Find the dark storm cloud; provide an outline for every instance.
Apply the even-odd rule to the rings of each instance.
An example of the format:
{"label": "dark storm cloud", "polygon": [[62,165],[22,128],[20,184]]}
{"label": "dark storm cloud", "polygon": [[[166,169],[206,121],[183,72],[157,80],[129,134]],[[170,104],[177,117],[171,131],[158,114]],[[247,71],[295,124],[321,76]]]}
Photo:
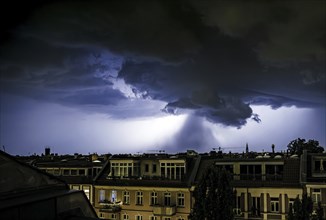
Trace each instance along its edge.
{"label": "dark storm cloud", "polygon": [[[164,109],[165,112],[176,114],[179,109],[193,109],[196,115],[205,117],[209,121],[216,123],[221,123],[225,125],[232,126],[240,127],[246,124],[246,120],[252,116],[252,110],[249,105],[244,103],[240,100],[235,98],[229,98],[225,99],[219,97],[215,94],[208,91],[195,91],[190,99],[182,99],[178,101],[174,102],[169,102]],[[258,119],[258,115],[254,116]]]}
{"label": "dark storm cloud", "polygon": [[200,45],[197,38],[192,29],[195,25],[196,19],[189,6],[180,13],[181,5],[178,1],[96,1],[66,1],[58,4],[51,4],[39,11],[27,25],[23,27],[19,30],[26,35],[45,40],[51,43],[75,47],[92,47],[94,46],[107,48],[112,51],[121,53],[128,56],[136,55],[139,58],[144,57],[151,59],[178,60],[188,54],[194,53]]}
{"label": "dark storm cloud", "polygon": [[306,61],[315,59],[321,62],[325,62],[325,34],[326,18],[325,14],[326,2],[317,0],[309,1],[302,0],[296,1],[252,1],[248,2],[242,1],[215,1],[206,0],[202,1],[193,1],[193,3],[203,16],[203,21],[208,25],[217,27],[224,33],[233,37],[246,39],[255,44],[255,48],[261,59],[267,62],[276,63],[287,61]]}
{"label": "dark storm cloud", "polygon": [[56,102],[68,105],[76,105],[95,104],[102,105],[115,104],[126,97],[120,92],[112,88],[112,82],[103,76],[108,74],[111,68],[110,65],[99,60],[100,58],[93,54],[96,50],[92,50],[85,48],[73,48],[56,45],[52,45],[40,40],[36,40],[29,37],[22,38],[16,39],[15,43],[4,46],[0,54],[1,60],[1,90],[8,93],[26,96],[40,100],[47,101]]}
{"label": "dark storm cloud", "polygon": [[[268,105],[275,109],[284,106],[311,107],[325,105],[325,19],[324,2],[318,1],[291,3],[273,2],[201,1],[65,1],[46,5],[38,10],[25,22],[15,29],[16,38],[1,47],[1,66],[2,82],[8,90],[34,95],[41,93],[43,98],[50,97],[57,102],[78,105],[92,104],[99,105],[115,104],[126,97],[120,92],[112,88],[111,71],[119,72],[118,77],[132,86],[132,91],[141,97],[164,101],[168,103],[164,109],[169,113],[175,113],[179,110],[191,110],[195,115],[204,117],[212,122],[232,126],[241,127],[251,118],[258,122],[259,118],[252,110],[249,104]],[[113,67],[102,55],[108,51],[124,60],[122,67]]]}

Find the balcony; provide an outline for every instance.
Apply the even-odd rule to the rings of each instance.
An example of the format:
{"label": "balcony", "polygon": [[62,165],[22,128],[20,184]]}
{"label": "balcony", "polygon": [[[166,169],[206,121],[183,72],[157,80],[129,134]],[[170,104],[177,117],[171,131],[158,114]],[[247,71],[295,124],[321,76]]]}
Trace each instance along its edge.
{"label": "balcony", "polygon": [[166,206],[160,205],[156,205],[154,206],[153,207],[153,213],[154,215],[163,216],[171,216],[175,214],[176,212],[176,208],[175,204],[174,206]]}
{"label": "balcony", "polygon": [[100,213],[101,212],[113,213],[121,211],[121,208],[122,202],[113,202],[105,200],[103,201],[99,201],[100,207],[101,205],[100,209]]}

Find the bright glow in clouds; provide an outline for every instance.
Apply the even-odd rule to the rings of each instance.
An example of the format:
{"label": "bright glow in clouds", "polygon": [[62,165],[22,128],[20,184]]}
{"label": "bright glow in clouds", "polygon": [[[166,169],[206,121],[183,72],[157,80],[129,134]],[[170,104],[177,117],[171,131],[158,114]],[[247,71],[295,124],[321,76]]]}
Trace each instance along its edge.
{"label": "bright glow in clouds", "polygon": [[[286,145],[292,140],[297,138],[314,139],[319,141],[321,146],[325,146],[325,109],[315,110],[304,108],[284,107],[274,110],[266,106],[251,106],[254,112],[258,114],[262,120],[261,124],[249,119],[248,124],[239,129],[232,127],[225,127],[205,121],[197,130],[194,126],[198,126],[200,119],[196,120],[189,124],[190,115],[169,115],[156,110],[165,103],[149,100],[139,103],[139,99],[134,99],[116,109],[114,113],[131,110],[122,114],[131,116],[126,118],[113,118],[106,113],[95,113],[91,111],[84,111],[56,104],[43,103],[29,99],[10,96],[4,96],[4,103],[1,107],[0,134],[0,146],[4,145],[8,153],[13,154],[27,155],[35,153],[39,154],[44,152],[44,146],[50,146],[53,153],[71,154],[76,152],[86,154],[95,152],[100,153],[126,153],[147,152],[151,150],[166,150],[171,153],[184,151],[192,148],[187,141],[178,139],[204,138],[211,137],[199,143],[205,143],[195,148],[200,152],[210,151],[214,147],[222,147],[223,151],[241,152],[245,150],[245,143],[249,143],[249,151],[271,151],[271,145],[275,143],[277,151],[286,150]],[[130,115],[134,111],[144,112],[143,117],[138,117]],[[108,106],[109,110],[113,111],[114,106]],[[146,117],[146,113],[150,113],[151,117]],[[204,128],[204,134],[200,130]],[[212,136],[208,135],[212,130]],[[189,133],[189,129],[194,132]]]}
{"label": "bright glow in clouds", "polygon": [[162,114],[156,117],[147,117],[128,119],[114,119],[105,114],[81,112],[75,109],[55,104],[43,103],[27,99],[19,99],[20,105],[25,105],[24,109],[19,108],[18,102],[12,103],[7,103],[1,110],[1,146],[4,145],[8,153],[14,154],[27,155],[35,153],[39,154],[43,152],[45,146],[50,146],[53,153],[68,154],[77,152],[84,154],[95,152],[100,153],[128,153],[145,152],[148,150],[153,150],[164,149],[164,144],[166,139],[171,139],[176,132],[181,128],[187,116],[182,114],[178,116]]}
{"label": "bright glow in clouds", "polygon": [[[251,106],[254,112],[258,114],[262,120],[260,124],[253,121],[248,121],[247,125],[239,129],[231,127],[224,127],[206,122],[206,125],[211,127],[213,129],[215,137],[221,145],[225,152],[231,151],[234,152],[236,151],[241,152],[245,150],[246,143],[248,143],[250,151],[271,151],[271,145],[275,144],[276,148],[274,149],[277,151],[286,150],[287,145],[290,141],[298,138],[313,139],[318,140],[323,147],[325,143],[325,117],[322,113],[318,113],[314,110],[305,108],[287,107],[282,107],[276,110],[274,110],[267,106]],[[319,126],[321,122],[323,126]],[[323,112],[326,110],[320,110]]]}

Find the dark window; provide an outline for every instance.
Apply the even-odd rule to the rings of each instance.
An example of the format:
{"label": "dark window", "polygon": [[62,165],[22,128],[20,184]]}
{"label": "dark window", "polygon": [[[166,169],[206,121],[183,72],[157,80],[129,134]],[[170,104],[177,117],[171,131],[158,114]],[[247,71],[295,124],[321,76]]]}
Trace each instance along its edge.
{"label": "dark window", "polygon": [[153,164],[152,168],[152,172],[155,173],[157,172],[157,168],[156,164]]}
{"label": "dark window", "polygon": [[145,172],[149,172],[149,164],[145,164]]}
{"label": "dark window", "polygon": [[84,176],[85,174],[85,170],[84,169],[80,169],[79,171],[79,175]]}

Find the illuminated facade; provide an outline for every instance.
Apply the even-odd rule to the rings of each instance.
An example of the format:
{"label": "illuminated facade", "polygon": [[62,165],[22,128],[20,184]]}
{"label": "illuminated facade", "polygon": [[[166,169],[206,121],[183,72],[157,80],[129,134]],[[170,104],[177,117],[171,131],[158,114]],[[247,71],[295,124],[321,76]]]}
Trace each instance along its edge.
{"label": "illuminated facade", "polygon": [[233,194],[235,219],[286,219],[291,205],[297,196],[301,197],[303,193],[307,192],[314,202],[314,210],[318,207],[319,201],[324,211],[324,217],[326,217],[326,153],[312,154],[305,151],[302,156],[281,154],[260,154],[256,153],[236,154],[218,154],[213,152],[199,155],[182,153],[174,155],[163,154],[115,155],[98,160],[94,158],[85,162],[76,158],[65,161],[65,159],[55,162],[38,160],[34,165],[47,172],[57,176],[66,181],[72,189],[84,190],[100,219],[123,220],[184,220],[188,219],[195,201],[193,195],[196,184],[209,166],[222,167],[231,173],[231,182],[235,195]]}
{"label": "illuminated facade", "polygon": [[140,156],[131,156],[129,155],[112,157],[109,161],[108,165],[96,181],[94,185],[95,196],[94,205],[96,211],[99,217],[104,219],[125,220],[187,220],[193,205],[193,182],[198,166],[196,168],[196,157],[183,156],[179,155],[164,155],[166,154],[152,155],[148,154]]}

